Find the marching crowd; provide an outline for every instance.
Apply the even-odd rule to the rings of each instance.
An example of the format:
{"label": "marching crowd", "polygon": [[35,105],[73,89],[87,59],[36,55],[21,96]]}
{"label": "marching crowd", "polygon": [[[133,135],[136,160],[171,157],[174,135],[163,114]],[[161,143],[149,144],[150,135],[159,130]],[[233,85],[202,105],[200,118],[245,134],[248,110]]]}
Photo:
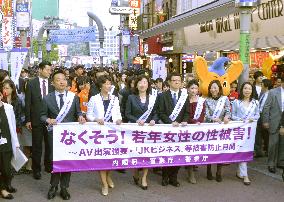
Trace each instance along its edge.
{"label": "marching crowd", "polygon": [[[51,173],[50,186],[47,197],[51,199],[55,197],[59,186],[61,199],[68,200],[72,197],[68,191],[71,173],[52,173],[52,155],[53,151],[52,130],[52,125],[62,122],[78,122],[82,124],[86,122],[95,122],[102,125],[106,122],[120,123],[136,123],[141,126],[150,127],[159,123],[170,124],[174,127],[183,127],[189,124],[197,124],[217,122],[224,125],[232,121],[257,121],[257,126],[255,142],[255,157],[268,156],[269,171],[275,174],[277,166],[283,169],[282,177],[284,181],[284,77],[280,75],[276,82],[266,79],[260,71],[255,72],[248,82],[242,84],[237,92],[238,84],[235,82],[231,84],[231,94],[225,97],[220,80],[212,80],[208,87],[208,96],[204,99],[199,93],[199,82],[192,75],[184,78],[177,72],[170,73],[165,81],[159,78],[155,80],[150,79],[151,72],[143,70],[133,70],[120,73],[112,68],[98,69],[94,68],[87,71],[80,65],[70,69],[55,68],[48,62],[41,62],[37,69],[28,70],[23,69],[17,86],[10,79],[7,72],[2,69],[0,72],[0,189],[2,197],[6,199],[13,199],[12,193],[18,191],[11,185],[13,174],[32,173],[34,179],[41,180],[42,156],[44,151],[44,171]],[[162,175],[161,186],[171,185],[179,188],[178,174],[179,167],[161,167]],[[133,178],[134,183],[146,191],[148,187],[147,180],[148,168],[134,169]],[[16,150],[20,147],[29,160],[20,171],[13,171],[11,164],[12,156],[16,157]],[[108,195],[108,190],[115,187],[110,171],[99,171],[102,185],[101,195]],[[246,186],[251,184],[247,170],[247,162],[240,162],[235,175],[241,179]],[[197,183],[194,173],[194,166],[187,166],[188,181],[193,184]],[[223,164],[217,164],[216,181],[221,182],[223,178],[222,173]],[[207,180],[214,180],[211,165],[207,165]]]}

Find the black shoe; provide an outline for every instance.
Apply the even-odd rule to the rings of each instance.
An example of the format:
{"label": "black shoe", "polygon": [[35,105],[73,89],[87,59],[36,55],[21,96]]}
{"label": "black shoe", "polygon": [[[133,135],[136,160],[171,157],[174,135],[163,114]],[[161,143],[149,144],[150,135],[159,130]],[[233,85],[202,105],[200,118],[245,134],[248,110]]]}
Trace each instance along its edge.
{"label": "black shoe", "polygon": [[283,182],[284,180],[284,170],[283,168],[282,177]]}
{"label": "black shoe", "polygon": [[162,186],[167,186],[169,184],[169,180],[164,178],[162,180]]}
{"label": "black shoe", "polygon": [[61,196],[63,200],[70,200],[71,197],[69,193],[66,188],[62,188],[60,192],[60,196]]}
{"label": "black shoe", "polygon": [[222,182],[222,175],[217,173],[216,174],[216,181],[218,182]]}
{"label": "black shoe", "polygon": [[34,172],[33,175],[34,179],[39,180],[41,179],[41,173],[39,172]]}
{"label": "black shoe", "polygon": [[16,193],[17,191],[18,190],[10,185],[7,187],[6,186],[6,190],[11,193]]}
{"label": "black shoe", "polygon": [[137,185],[139,184],[139,178],[137,178],[133,176],[133,180],[136,186]]}
{"label": "black shoe", "polygon": [[145,186],[141,185],[141,187],[143,190],[147,190],[148,186]]}
{"label": "black shoe", "polygon": [[55,188],[55,186],[51,186],[48,192],[48,197],[47,195],[48,200],[53,199],[56,195],[56,193],[58,189],[57,185]]}
{"label": "black shoe", "polygon": [[169,184],[176,187],[180,187],[180,183],[179,182],[175,180],[176,181],[169,181]]}
{"label": "black shoe", "polygon": [[276,168],[274,167],[268,166],[268,169],[270,173],[276,173]]}

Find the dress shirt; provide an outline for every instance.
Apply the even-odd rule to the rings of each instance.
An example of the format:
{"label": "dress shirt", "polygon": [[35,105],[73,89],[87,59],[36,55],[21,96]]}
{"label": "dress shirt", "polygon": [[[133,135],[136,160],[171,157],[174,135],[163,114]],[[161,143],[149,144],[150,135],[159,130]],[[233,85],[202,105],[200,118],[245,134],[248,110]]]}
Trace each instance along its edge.
{"label": "dress shirt", "polygon": [[48,90],[48,79],[44,79],[40,77],[39,76],[39,80],[41,92],[42,98],[43,96],[43,80],[45,80],[46,91],[46,95],[47,95],[49,91]]}
{"label": "dress shirt", "polygon": [[60,96],[58,95],[63,94],[63,100],[65,104],[66,98],[66,93],[67,95],[66,91],[65,91],[61,93],[57,91],[55,91],[56,100],[59,110],[60,108]]}

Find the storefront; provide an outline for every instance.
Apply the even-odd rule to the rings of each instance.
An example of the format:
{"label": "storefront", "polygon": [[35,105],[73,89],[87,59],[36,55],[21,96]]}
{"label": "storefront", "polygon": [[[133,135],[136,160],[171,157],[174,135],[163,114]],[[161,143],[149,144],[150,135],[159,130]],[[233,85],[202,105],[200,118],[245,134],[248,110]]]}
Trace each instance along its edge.
{"label": "storefront", "polygon": [[[184,52],[201,52],[216,51],[220,53],[220,55],[226,55],[233,59],[238,59],[240,31],[240,22],[239,13],[236,13],[215,19],[209,19],[206,21],[195,25],[189,26],[184,28],[185,38]],[[257,8],[253,9],[251,27],[251,58],[250,63],[252,68],[261,67],[264,59],[269,56],[269,53],[274,55],[284,48],[284,31],[283,27],[284,15],[284,0],[263,0],[261,4]]]}

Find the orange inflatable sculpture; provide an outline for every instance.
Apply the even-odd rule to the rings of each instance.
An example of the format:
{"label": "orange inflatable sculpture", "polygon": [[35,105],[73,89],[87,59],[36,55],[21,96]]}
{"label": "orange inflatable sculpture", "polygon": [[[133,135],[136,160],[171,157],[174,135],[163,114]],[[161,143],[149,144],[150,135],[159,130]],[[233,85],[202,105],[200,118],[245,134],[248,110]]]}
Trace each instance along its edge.
{"label": "orange inflatable sculpture", "polygon": [[[195,60],[194,61],[194,69],[197,76],[200,81],[200,90],[203,96],[207,96],[208,94],[208,87],[211,81],[214,80],[219,80],[223,88],[223,95],[228,96],[230,93],[230,84],[233,82],[238,79],[243,70],[243,65],[241,61],[230,61],[230,59],[226,57],[221,57],[216,60],[212,65],[213,66],[208,67],[206,60],[203,57],[197,56]],[[225,62],[230,62],[230,67],[225,70],[224,66]]]}

